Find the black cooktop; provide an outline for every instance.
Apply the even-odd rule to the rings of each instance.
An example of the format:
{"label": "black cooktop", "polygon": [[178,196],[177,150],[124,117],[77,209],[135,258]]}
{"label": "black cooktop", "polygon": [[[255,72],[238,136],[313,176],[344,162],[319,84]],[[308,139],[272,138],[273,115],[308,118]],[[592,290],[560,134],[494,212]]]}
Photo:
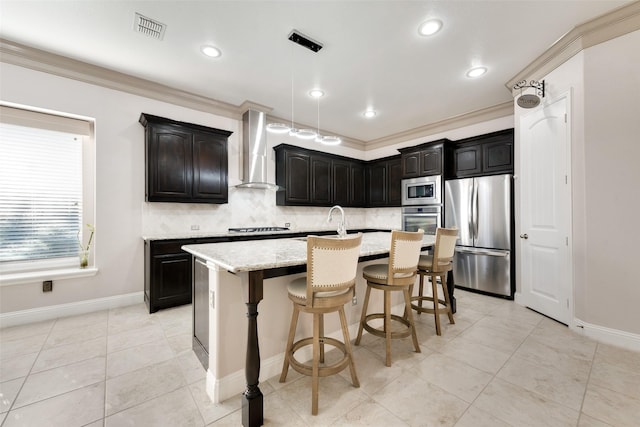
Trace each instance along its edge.
{"label": "black cooktop", "polygon": [[258,232],[281,231],[286,231],[290,229],[287,227],[245,227],[243,228],[229,228],[228,231],[231,232],[243,232],[247,233],[252,232]]}

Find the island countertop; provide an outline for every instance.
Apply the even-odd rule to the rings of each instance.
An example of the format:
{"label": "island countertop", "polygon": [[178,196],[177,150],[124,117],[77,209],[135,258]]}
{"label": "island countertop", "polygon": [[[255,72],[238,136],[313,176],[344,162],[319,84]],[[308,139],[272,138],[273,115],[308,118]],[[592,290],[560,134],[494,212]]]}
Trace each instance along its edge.
{"label": "island countertop", "polygon": [[[233,273],[249,271],[265,270],[275,268],[303,265],[307,263],[307,244],[305,238],[280,238],[255,241],[244,241],[186,245],[181,248],[195,256],[218,266],[223,269]],[[391,232],[372,232],[363,234],[360,257],[364,257],[376,255],[383,255],[389,253],[391,240]],[[435,236],[426,234],[423,238],[423,245],[426,249],[435,243]]]}

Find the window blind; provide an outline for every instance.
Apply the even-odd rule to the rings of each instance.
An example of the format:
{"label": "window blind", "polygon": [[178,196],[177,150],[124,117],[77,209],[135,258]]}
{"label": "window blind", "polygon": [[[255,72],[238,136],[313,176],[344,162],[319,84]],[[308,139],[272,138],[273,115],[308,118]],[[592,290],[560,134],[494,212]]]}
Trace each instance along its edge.
{"label": "window blind", "polygon": [[0,123],[0,262],[23,261],[76,256],[79,250],[78,233],[82,231],[82,135],[36,127],[8,124],[3,119]]}

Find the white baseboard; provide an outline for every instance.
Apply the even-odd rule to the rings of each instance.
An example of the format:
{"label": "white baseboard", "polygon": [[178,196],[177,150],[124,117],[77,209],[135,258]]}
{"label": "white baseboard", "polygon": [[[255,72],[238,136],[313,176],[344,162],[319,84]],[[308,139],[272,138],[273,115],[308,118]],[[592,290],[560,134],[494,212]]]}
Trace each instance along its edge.
{"label": "white baseboard", "polygon": [[[635,351],[640,351],[640,335],[588,323],[578,318],[574,317],[569,326],[571,330],[586,337],[596,341]],[[514,296],[515,302],[520,305],[527,306],[521,293],[516,292]]]}
{"label": "white baseboard", "polygon": [[640,335],[601,326],[588,323],[574,317],[574,322],[575,328],[571,328],[575,331],[587,337],[603,343],[612,345],[634,351],[640,352]]}
{"label": "white baseboard", "polygon": [[144,301],[144,293],[141,292],[127,294],[82,301],[71,303],[49,306],[0,314],[0,328],[15,326],[24,324],[70,316],[83,314],[91,312],[121,307],[138,304]]}

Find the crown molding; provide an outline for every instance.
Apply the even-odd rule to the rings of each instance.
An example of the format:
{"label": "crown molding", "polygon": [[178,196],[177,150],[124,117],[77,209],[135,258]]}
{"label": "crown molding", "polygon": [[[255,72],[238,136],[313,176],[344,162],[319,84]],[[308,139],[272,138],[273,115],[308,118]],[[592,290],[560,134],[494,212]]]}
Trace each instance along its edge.
{"label": "crown molding", "polygon": [[459,128],[484,122],[495,119],[513,115],[514,111],[513,101],[508,101],[497,105],[473,111],[419,127],[380,138],[367,142],[365,151],[377,149],[414,139],[423,138],[435,134]]}
{"label": "crown molding", "polygon": [[640,30],[640,1],[635,1],[577,26],[560,38],[546,51],[538,57],[504,85],[513,92],[513,86],[519,81],[531,79],[538,80],[563,64],[575,55],[585,49],[635,31]]}
{"label": "crown molding", "polygon": [[234,119],[240,120],[242,115],[241,107],[191,93],[108,69],[31,47],[19,44],[9,40],[0,38],[0,57],[3,62],[67,78],[165,102]]}

